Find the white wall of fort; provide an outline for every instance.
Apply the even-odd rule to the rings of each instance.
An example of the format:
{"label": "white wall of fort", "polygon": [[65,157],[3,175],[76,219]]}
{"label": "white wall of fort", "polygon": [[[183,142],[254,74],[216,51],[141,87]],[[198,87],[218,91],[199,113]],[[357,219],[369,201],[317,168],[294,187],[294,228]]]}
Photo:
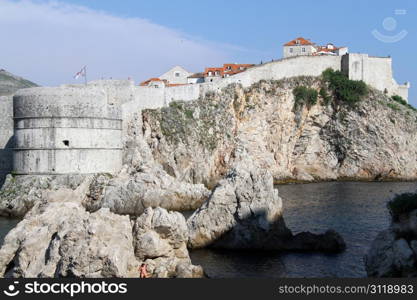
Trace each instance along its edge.
{"label": "white wall of fort", "polygon": [[13,100],[12,96],[0,96],[0,187],[4,180],[5,176],[11,172],[13,167],[12,164],[12,159],[13,137],[14,132],[13,129]]}
{"label": "white wall of fort", "polygon": [[392,69],[392,58],[388,57],[376,57],[365,54],[351,53],[342,57],[342,71],[349,76],[349,79],[356,80],[362,80],[371,86],[381,91],[387,91],[389,95],[398,95],[408,100],[408,92],[409,86],[408,84],[400,85],[394,80]]}

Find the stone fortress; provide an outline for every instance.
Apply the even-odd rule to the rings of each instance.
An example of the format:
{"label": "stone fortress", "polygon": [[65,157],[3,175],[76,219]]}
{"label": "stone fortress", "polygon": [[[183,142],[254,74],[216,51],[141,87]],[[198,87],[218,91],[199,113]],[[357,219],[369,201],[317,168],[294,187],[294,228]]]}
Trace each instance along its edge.
{"label": "stone fortress", "polygon": [[193,74],[178,66],[157,78],[153,78],[136,86],[132,80],[104,80],[92,81],[85,85],[64,85],[57,87],[38,87],[19,90],[13,97],[3,97],[0,102],[1,140],[8,141],[0,146],[1,164],[0,185],[6,173],[21,175],[38,174],[49,175],[103,173],[117,173],[123,165],[123,146],[125,142],[128,123],[136,113],[143,109],[161,108],[176,100],[189,101],[195,100],[209,92],[217,92],[232,83],[237,83],[247,87],[261,80],[276,80],[298,76],[318,76],[328,68],[341,71],[351,79],[362,80],[371,86],[390,95],[398,95],[408,100],[409,84],[399,85],[393,78],[391,57],[374,57],[367,54],[349,53],[346,47],[338,48],[332,45],[318,46],[303,38],[298,38],[284,45],[284,59],[258,65],[247,65],[227,64],[220,68],[207,68],[205,72]]}

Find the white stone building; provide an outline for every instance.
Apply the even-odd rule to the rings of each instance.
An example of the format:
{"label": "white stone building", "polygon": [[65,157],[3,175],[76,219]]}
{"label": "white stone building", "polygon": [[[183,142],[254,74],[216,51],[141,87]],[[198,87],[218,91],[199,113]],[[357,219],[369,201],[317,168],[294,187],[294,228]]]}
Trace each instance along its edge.
{"label": "white stone building", "polygon": [[179,66],[176,66],[171,69],[165,73],[158,77],[160,78],[158,79],[165,80],[170,84],[176,84],[174,85],[181,84],[187,84],[188,82],[188,77],[194,74],[190,72]]}
{"label": "white stone building", "polygon": [[319,46],[307,39],[299,37],[283,45],[283,56],[284,58],[297,56],[312,55],[316,56],[321,55],[325,55],[342,56],[348,53],[348,47],[337,47],[333,44],[329,43],[324,46]]}

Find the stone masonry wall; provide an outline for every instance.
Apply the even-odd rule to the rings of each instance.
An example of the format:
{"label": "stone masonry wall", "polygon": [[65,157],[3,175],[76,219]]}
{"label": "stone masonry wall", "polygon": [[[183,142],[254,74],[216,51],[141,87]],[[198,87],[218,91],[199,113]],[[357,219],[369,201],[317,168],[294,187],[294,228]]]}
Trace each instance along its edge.
{"label": "stone masonry wall", "polygon": [[2,96],[0,99],[0,187],[3,183],[6,175],[12,171],[12,159],[13,137],[13,103],[12,96]]}

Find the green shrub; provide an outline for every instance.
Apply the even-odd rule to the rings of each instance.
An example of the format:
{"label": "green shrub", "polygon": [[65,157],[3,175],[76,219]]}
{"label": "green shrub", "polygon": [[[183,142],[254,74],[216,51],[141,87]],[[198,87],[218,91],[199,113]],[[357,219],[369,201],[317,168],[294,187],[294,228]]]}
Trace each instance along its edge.
{"label": "green shrub", "polygon": [[176,109],[177,109],[181,110],[183,107],[183,103],[182,103],[178,101],[173,101],[169,103],[169,107]]}
{"label": "green shrub", "polygon": [[344,102],[350,105],[353,105],[362,100],[362,98],[368,94],[368,89],[366,84],[362,81],[351,80],[345,75],[339,71],[335,71],[329,68],[322,72],[322,76],[325,81],[328,82],[329,86],[337,100]]}
{"label": "green shrub", "polygon": [[394,95],[390,98],[396,102],[401,104],[405,106],[414,111],[417,111],[417,109],[415,108],[411,105],[404,99],[400,96],[398,95]]}
{"label": "green shrub", "polygon": [[317,102],[318,97],[318,93],[315,89],[304,87],[306,86],[299,86],[293,89],[293,94],[295,98],[295,106],[303,106],[305,103],[309,106],[315,105]]}
{"label": "green shrub", "polygon": [[387,206],[394,222],[399,220],[399,216],[403,214],[406,214],[416,209],[417,209],[417,194],[409,193],[405,193],[400,195],[396,195],[392,200],[388,202]]}
{"label": "green shrub", "polygon": [[387,103],[387,106],[396,111],[400,110],[399,106],[393,103]]}
{"label": "green shrub", "polygon": [[184,110],[186,111],[184,112],[186,117],[192,119],[193,117],[194,112],[192,110],[186,109],[188,110]]}
{"label": "green shrub", "polygon": [[394,95],[390,98],[393,98],[391,99],[403,105],[408,105],[407,101],[402,98],[403,97],[396,95]]}
{"label": "green shrub", "polygon": [[319,92],[320,97],[324,100],[323,101],[324,105],[326,105],[330,104],[331,100],[331,96],[328,94],[326,89],[322,87]]}

